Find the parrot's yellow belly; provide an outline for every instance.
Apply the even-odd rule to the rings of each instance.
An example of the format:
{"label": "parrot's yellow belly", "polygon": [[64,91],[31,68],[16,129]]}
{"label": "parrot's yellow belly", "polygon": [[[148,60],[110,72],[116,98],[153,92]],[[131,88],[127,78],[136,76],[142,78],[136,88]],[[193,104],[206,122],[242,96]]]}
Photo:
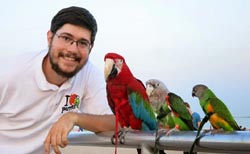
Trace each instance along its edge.
{"label": "parrot's yellow belly", "polygon": [[227,121],[226,121],[215,113],[210,117],[210,118],[209,120],[212,125],[215,129],[219,129],[223,128],[222,129],[227,131],[231,131],[233,130],[230,125],[229,125]]}

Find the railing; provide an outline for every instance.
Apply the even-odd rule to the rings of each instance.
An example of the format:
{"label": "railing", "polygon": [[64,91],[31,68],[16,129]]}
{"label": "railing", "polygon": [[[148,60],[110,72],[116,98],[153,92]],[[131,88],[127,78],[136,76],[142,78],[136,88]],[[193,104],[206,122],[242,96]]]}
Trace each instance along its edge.
{"label": "railing", "polygon": [[[245,131],[225,132],[221,132],[214,133],[208,132],[209,133],[202,132],[200,133],[204,135],[200,139],[198,143],[195,147],[194,151],[201,152],[226,153],[250,154],[250,131]],[[195,131],[180,131],[178,132],[173,132],[168,136],[165,135],[161,137],[157,144],[159,149],[169,150],[184,151],[188,151],[193,143],[197,132]],[[111,137],[113,134],[113,132],[106,132],[95,134],[91,132],[84,131],[82,132],[73,132],[69,134],[69,145],[96,146],[102,146],[115,147],[111,142]],[[154,147],[155,143],[155,132],[130,131],[126,133],[124,140],[126,142],[123,144],[119,143],[118,147],[135,148],[141,147],[142,143],[149,146]]]}

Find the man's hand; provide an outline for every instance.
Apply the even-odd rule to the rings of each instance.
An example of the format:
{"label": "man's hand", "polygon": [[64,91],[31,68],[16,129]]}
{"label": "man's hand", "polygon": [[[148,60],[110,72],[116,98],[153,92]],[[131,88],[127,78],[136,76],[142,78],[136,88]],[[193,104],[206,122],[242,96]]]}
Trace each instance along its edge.
{"label": "man's hand", "polygon": [[62,148],[63,148],[68,144],[68,140],[67,138],[69,133],[73,128],[76,122],[77,114],[78,113],[69,112],[60,117],[59,119],[51,128],[48,134],[44,143],[45,150],[45,154],[49,154],[50,152],[50,144],[56,154],[61,154],[61,153],[58,146],[59,146]]}

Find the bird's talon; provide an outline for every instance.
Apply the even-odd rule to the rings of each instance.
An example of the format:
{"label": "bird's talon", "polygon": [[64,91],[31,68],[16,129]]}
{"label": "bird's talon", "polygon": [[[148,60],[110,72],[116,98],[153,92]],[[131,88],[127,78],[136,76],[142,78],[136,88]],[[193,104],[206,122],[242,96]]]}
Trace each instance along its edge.
{"label": "bird's talon", "polygon": [[114,144],[115,144],[116,140],[115,142],[115,138],[114,134],[111,138],[111,143]]}
{"label": "bird's talon", "polygon": [[122,136],[119,141],[120,141],[120,144],[124,144],[125,142],[125,138],[126,137]]}

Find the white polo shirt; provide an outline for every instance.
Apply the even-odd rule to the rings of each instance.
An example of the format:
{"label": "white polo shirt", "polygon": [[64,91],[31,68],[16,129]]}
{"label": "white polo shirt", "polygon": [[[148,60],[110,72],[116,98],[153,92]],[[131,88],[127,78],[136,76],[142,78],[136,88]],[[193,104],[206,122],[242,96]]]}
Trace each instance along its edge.
{"label": "white polo shirt", "polygon": [[46,50],[38,53],[29,54],[17,57],[0,58],[0,141],[0,154],[26,154],[30,153],[35,154],[43,154],[44,150],[43,143],[52,124],[63,114],[67,112],[79,112],[102,115],[105,114],[112,114],[106,99],[106,87],[103,75],[89,60],[82,70],[78,72],[75,76],[63,84],[61,87],[48,83],[42,71],[42,61],[48,51]]}

